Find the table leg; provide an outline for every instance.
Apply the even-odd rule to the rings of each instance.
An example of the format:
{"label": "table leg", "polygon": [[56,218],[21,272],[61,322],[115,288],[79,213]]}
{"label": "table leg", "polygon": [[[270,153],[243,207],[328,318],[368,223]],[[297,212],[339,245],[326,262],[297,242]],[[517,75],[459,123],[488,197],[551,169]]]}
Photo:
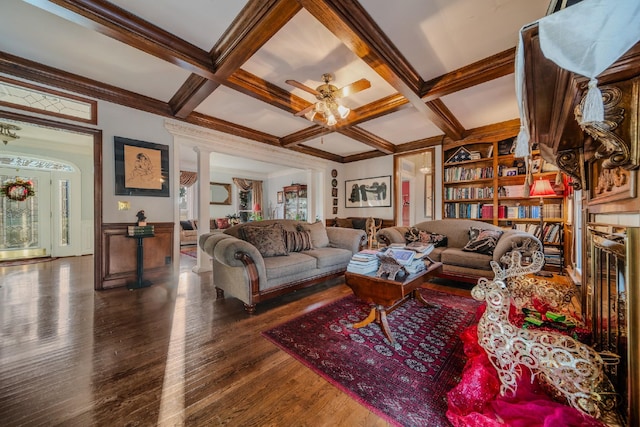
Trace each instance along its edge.
{"label": "table leg", "polygon": [[417,300],[422,304],[425,306],[429,307],[433,307],[433,305],[427,302],[417,288],[412,291],[412,294],[413,298]]}
{"label": "table leg", "polygon": [[391,333],[388,322],[385,308],[380,305],[376,309],[379,316],[379,321],[381,328],[388,340],[392,346],[396,347],[396,343]]}
{"label": "table leg", "polygon": [[373,307],[370,312],[368,316],[363,320],[357,323],[353,324],[354,329],[355,328],[359,328],[364,327],[373,322],[376,318],[376,307]]}

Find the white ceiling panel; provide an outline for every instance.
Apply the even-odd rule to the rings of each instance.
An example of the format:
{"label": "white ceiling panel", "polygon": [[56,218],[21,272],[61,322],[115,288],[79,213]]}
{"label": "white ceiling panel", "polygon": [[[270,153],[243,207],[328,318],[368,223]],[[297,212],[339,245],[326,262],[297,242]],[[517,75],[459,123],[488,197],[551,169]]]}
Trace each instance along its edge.
{"label": "white ceiling panel", "polygon": [[347,156],[369,151],[372,151],[372,148],[358,141],[337,133],[332,133],[300,144],[339,155],[343,156]]}
{"label": "white ceiling panel", "polygon": [[400,144],[444,134],[443,132],[414,108],[405,108],[405,109],[389,114],[368,122],[360,123],[360,127],[394,144]]}
{"label": "white ceiling panel", "polygon": [[519,29],[524,25],[545,16],[549,0],[418,0],[403,0],[400,7],[398,3],[385,0],[362,0],[361,4],[422,77],[426,81],[515,46]]}
{"label": "white ceiling panel", "polygon": [[188,0],[188,8],[182,1],[168,0],[154,0],[151,6],[148,0],[109,0],[114,4],[153,24],[206,51],[210,51],[247,2],[246,0]]}
{"label": "white ceiling panel", "polygon": [[180,87],[190,73],[167,62],[146,54],[101,34],[65,20],[56,15],[17,0],[7,0],[3,5],[3,11],[0,15],[0,26],[4,32],[11,34],[10,38],[0,37],[0,51],[4,51],[69,72],[167,102]]}
{"label": "white ceiling panel", "polygon": [[343,99],[343,104],[350,108],[355,108],[372,102],[380,98],[396,93],[390,85],[345,46],[308,12],[303,9],[244,64],[242,68],[310,102],[316,102],[315,96],[286,84],[284,80],[291,79],[296,80],[314,89],[322,83],[321,77],[326,72],[334,75],[333,84],[339,88],[365,77],[370,82],[372,87]]}
{"label": "white ceiling panel", "polygon": [[470,129],[513,119],[517,119],[519,115],[515,93],[515,84],[514,75],[512,74],[441,98],[443,102],[459,120],[466,129]]}
{"label": "white ceiling panel", "polygon": [[225,87],[220,87],[196,108],[197,112],[238,124],[276,136],[281,137],[311,126],[310,122],[303,118],[296,117],[292,114],[246,95]]}

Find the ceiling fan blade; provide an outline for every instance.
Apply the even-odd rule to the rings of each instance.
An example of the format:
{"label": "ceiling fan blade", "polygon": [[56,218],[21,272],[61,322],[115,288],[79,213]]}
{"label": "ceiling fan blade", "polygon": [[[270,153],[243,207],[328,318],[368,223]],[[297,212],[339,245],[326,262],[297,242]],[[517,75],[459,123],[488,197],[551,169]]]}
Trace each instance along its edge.
{"label": "ceiling fan blade", "polygon": [[359,80],[341,88],[334,92],[334,98],[342,98],[369,88],[371,87],[370,82],[365,78]]}
{"label": "ceiling fan blade", "polygon": [[315,108],[315,104],[313,104],[308,107],[296,113],[295,112],[295,116],[303,116],[307,113],[311,111]]}
{"label": "ceiling fan blade", "polygon": [[316,96],[321,94],[316,90],[309,87],[295,80],[286,80],[285,82],[288,84],[305,91]]}

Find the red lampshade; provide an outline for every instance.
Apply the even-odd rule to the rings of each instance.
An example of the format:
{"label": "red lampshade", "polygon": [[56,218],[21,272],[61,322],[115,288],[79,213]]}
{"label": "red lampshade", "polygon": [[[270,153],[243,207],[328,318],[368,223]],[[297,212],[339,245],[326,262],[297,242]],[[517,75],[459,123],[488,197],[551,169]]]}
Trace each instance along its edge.
{"label": "red lampshade", "polygon": [[549,180],[540,178],[540,179],[534,181],[532,186],[530,190],[530,197],[540,197],[556,195],[555,191],[553,189]]}
{"label": "red lampshade", "polygon": [[260,212],[261,210],[261,205],[258,203],[257,203],[253,205],[253,211],[256,212]]}

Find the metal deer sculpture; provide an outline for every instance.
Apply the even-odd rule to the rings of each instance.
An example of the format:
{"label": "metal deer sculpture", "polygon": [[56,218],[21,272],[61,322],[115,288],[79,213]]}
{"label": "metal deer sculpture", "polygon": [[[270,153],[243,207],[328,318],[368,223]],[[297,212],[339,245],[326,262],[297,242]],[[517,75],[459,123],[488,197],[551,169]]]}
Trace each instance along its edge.
{"label": "metal deer sculpture", "polygon": [[472,296],[477,300],[486,302],[486,310],[478,324],[478,341],[487,353],[491,362],[497,371],[501,382],[500,394],[514,394],[517,388],[517,380],[521,375],[523,367],[529,368],[532,374],[553,387],[559,396],[564,398],[573,407],[597,418],[601,417],[602,411],[610,411],[616,402],[611,393],[613,388],[607,377],[603,373],[603,360],[599,354],[590,347],[566,335],[545,331],[520,328],[510,323],[508,316],[510,305],[510,294],[505,283],[506,278],[530,274],[540,270],[544,262],[543,253],[538,251],[533,254],[532,263],[526,266],[521,266],[521,253],[513,251],[507,268],[503,269],[494,261],[490,262],[495,275],[493,280],[482,278],[472,290]]}

